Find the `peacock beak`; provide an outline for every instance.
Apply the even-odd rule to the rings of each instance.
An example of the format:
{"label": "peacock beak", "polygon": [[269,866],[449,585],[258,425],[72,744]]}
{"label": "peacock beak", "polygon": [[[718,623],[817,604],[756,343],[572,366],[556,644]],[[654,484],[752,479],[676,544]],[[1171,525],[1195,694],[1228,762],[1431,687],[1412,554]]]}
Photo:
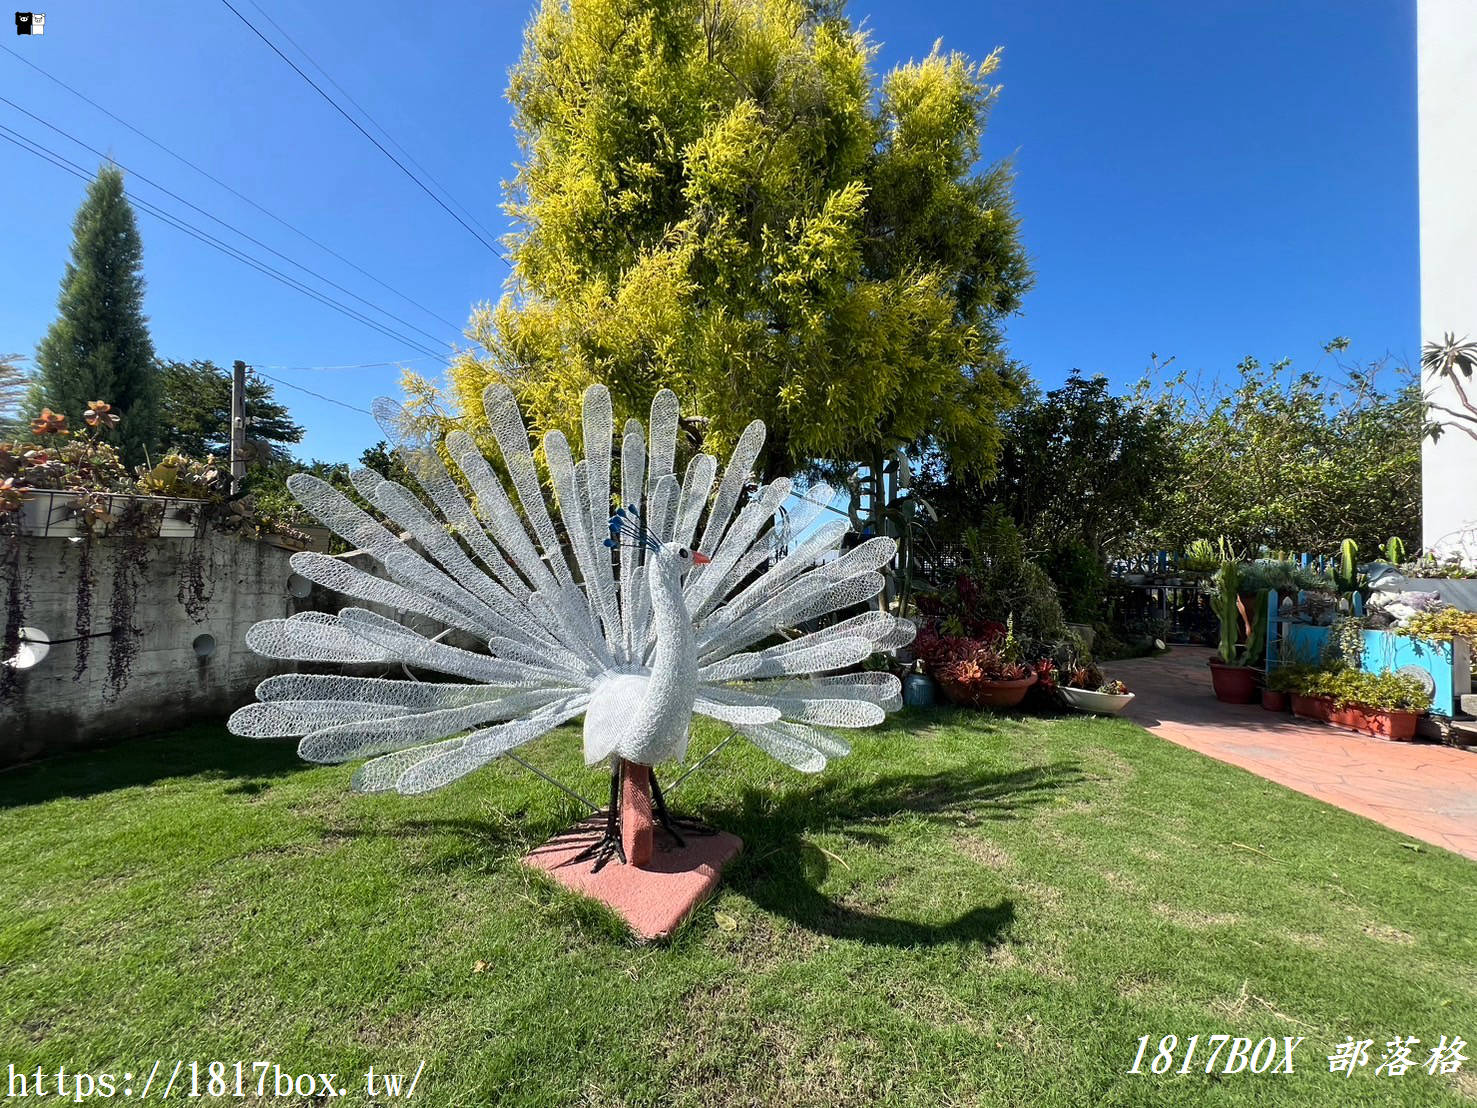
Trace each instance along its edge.
{"label": "peacock beak", "polygon": [[692,557],[693,563],[699,565],[711,563],[711,558],[704,554],[697,552],[693,552]]}

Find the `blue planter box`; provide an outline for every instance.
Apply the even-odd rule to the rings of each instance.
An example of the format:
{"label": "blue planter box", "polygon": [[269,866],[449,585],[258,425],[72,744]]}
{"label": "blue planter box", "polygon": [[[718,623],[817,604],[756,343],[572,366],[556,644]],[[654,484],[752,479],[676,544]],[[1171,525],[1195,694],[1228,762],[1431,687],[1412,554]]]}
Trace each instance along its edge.
{"label": "blue planter box", "polygon": [[[1414,666],[1430,674],[1434,682],[1431,714],[1450,718],[1456,713],[1461,696],[1471,691],[1471,670],[1470,647],[1464,639],[1441,641],[1407,637],[1389,631],[1363,631],[1364,647],[1361,669],[1376,675]],[[1332,631],[1327,627],[1286,622],[1274,625],[1273,632],[1278,627],[1290,650],[1297,656],[1317,662]],[[1269,651],[1269,666],[1275,667],[1275,654]]]}

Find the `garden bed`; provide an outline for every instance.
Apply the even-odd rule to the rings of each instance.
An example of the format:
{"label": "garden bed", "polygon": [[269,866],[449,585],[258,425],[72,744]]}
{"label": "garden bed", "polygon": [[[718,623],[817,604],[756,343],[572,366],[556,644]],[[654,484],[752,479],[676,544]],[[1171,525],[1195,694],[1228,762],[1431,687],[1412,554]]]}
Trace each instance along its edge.
{"label": "garden bed", "polygon": [[1292,698],[1292,712],[1299,717],[1316,720],[1371,735],[1401,741],[1412,741],[1415,737],[1420,713],[1413,711],[1384,710],[1357,704],[1338,705],[1332,698],[1294,694]]}

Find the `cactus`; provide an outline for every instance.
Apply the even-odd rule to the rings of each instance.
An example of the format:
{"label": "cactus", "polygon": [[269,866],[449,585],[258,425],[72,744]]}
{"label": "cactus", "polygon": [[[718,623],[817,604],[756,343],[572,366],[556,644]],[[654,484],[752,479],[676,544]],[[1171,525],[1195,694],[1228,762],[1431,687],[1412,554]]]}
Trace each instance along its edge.
{"label": "cactus", "polygon": [[1215,576],[1216,589],[1211,598],[1212,607],[1220,623],[1220,636],[1218,650],[1222,662],[1229,665],[1238,664],[1239,613],[1238,609],[1240,577],[1239,566],[1233,561],[1225,561]]}
{"label": "cactus", "polygon": [[[1268,611],[1270,590],[1260,589],[1250,595],[1251,610],[1241,595],[1242,576],[1238,562],[1226,561],[1215,576],[1215,590],[1211,598],[1211,605],[1220,622],[1219,654],[1221,661],[1228,665],[1261,666],[1265,657],[1269,615]],[[1246,634],[1246,643],[1241,645],[1240,640],[1243,630]]]}
{"label": "cactus", "polygon": [[1332,570],[1335,587],[1338,593],[1345,595],[1357,592],[1361,584],[1357,563],[1358,547],[1354,540],[1347,539],[1341,544],[1339,558]]}
{"label": "cactus", "polygon": [[1243,661],[1247,666],[1261,666],[1265,660],[1269,614],[1269,590],[1262,589],[1255,593],[1252,604],[1252,611]]}
{"label": "cactus", "polygon": [[1406,550],[1402,540],[1398,537],[1392,536],[1387,541],[1384,551],[1384,558],[1387,563],[1398,566],[1405,561]]}

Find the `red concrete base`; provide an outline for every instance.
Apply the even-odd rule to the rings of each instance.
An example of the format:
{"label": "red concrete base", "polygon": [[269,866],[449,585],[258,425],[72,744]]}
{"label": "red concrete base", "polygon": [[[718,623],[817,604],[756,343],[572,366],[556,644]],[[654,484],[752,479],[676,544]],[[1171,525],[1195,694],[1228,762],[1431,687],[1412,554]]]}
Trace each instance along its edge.
{"label": "red concrete base", "polygon": [[687,845],[680,849],[664,831],[656,830],[650,862],[644,868],[622,863],[615,857],[595,874],[592,861],[573,862],[573,858],[603,835],[607,818],[599,814],[560,834],[523,857],[523,864],[546,872],[565,887],[606,904],[622,916],[637,935],[646,940],[666,939],[687,916],[712,893],[726,864],[742,850],[742,840],[729,833],[685,836]]}

